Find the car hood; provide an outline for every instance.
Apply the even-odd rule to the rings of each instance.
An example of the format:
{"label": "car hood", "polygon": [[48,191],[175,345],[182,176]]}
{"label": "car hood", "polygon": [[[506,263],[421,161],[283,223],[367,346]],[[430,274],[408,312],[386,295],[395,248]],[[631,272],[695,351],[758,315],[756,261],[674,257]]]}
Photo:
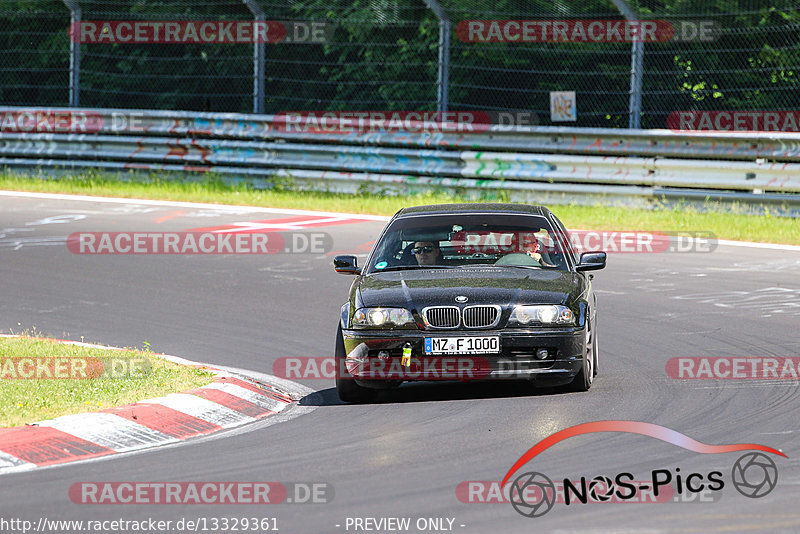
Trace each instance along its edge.
{"label": "car hood", "polygon": [[475,304],[498,304],[505,307],[514,304],[564,304],[582,294],[581,279],[573,272],[503,267],[482,269],[459,268],[435,270],[410,270],[371,274],[362,277],[355,286],[356,308],[372,306],[401,307],[418,311],[427,306],[446,305],[456,305],[456,296],[467,297],[466,305]]}

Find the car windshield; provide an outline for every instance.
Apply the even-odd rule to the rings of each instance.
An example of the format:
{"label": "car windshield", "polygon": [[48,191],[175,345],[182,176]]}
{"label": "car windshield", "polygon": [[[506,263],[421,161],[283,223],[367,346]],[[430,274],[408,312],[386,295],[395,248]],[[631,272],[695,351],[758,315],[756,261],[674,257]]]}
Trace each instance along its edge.
{"label": "car windshield", "polygon": [[536,215],[460,214],[424,215],[399,218],[392,222],[376,245],[367,266],[367,274],[371,273],[412,269],[427,269],[505,267],[512,268],[569,270],[564,249],[570,245],[561,237],[545,217]]}

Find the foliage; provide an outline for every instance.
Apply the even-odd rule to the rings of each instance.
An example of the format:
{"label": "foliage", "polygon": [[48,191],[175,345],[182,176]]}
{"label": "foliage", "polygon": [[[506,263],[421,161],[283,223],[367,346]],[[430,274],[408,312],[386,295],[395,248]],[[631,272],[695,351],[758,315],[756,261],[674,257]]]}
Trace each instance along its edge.
{"label": "foliage", "polygon": [[[268,20],[323,20],[337,25],[331,41],[325,44],[266,44],[266,108],[269,113],[291,110],[436,109],[437,92],[439,21],[422,0],[313,0],[297,2],[262,1]],[[643,111],[645,126],[663,127],[670,111],[699,109],[798,110],[798,69],[800,65],[800,13],[789,0],[674,0],[638,0],[631,3],[641,19],[662,19],[674,24],[712,20],[720,29],[713,42],[663,42],[645,44]],[[508,110],[536,112],[543,124],[549,124],[549,91],[573,90],[577,93],[579,124],[587,126],[627,126],[632,46],[626,43],[461,43],[454,30],[460,20],[519,19],[622,18],[610,0],[557,1],[545,0],[441,0],[453,27],[450,37],[450,109]],[[252,111],[252,44],[83,45],[82,50],[81,101],[83,106],[228,111]],[[69,13],[59,0],[6,0],[0,11],[0,47],[8,52],[0,57],[0,103],[30,105],[66,105],[68,96],[69,66]],[[84,20],[144,19],[251,20],[251,15],[239,1],[193,2],[186,0],[143,1],[81,0]]]}

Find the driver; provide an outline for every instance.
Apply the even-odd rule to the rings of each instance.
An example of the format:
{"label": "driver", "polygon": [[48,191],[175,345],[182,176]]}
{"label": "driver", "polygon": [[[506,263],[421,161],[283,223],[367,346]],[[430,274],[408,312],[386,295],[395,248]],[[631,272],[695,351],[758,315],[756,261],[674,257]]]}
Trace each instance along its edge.
{"label": "driver", "polygon": [[522,246],[523,252],[543,266],[548,267],[556,267],[544,259],[541,251],[544,247],[541,246],[537,237],[533,239],[528,241],[524,241]]}
{"label": "driver", "polygon": [[427,265],[434,265],[441,262],[442,258],[440,249],[437,243],[429,241],[416,241],[412,251],[417,261],[418,265],[422,266]]}

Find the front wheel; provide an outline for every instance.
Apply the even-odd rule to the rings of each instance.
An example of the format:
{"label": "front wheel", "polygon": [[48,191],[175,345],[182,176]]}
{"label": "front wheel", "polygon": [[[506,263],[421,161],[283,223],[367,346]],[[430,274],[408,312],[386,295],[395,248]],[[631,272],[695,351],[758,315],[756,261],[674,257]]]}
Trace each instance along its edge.
{"label": "front wheel", "polygon": [[584,392],[590,389],[597,373],[595,367],[596,362],[597,342],[596,333],[589,318],[587,318],[586,335],[584,353],[581,368],[579,372],[570,384],[570,389],[573,391]]}
{"label": "front wheel", "polygon": [[335,378],[337,392],[339,397],[343,402],[356,403],[365,403],[374,401],[377,396],[376,390],[359,386],[348,372],[345,363],[346,353],[341,326],[340,324],[337,329],[335,356],[336,373]]}
{"label": "front wheel", "polygon": [[593,367],[594,373],[594,377],[598,376],[599,361],[598,336],[597,321],[595,316],[595,322],[593,326],[593,332],[592,336],[593,340],[593,353],[594,363]]}

